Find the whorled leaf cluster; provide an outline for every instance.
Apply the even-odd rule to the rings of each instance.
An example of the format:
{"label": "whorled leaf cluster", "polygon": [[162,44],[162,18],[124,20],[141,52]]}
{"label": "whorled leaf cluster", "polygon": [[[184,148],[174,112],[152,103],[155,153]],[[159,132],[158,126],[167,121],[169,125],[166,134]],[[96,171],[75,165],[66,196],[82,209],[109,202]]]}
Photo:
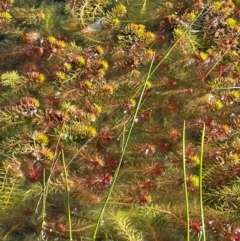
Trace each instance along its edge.
{"label": "whorled leaf cluster", "polygon": [[[190,200],[190,228],[192,240],[198,240],[202,233],[202,225],[200,220],[198,191],[199,186],[200,139],[204,122],[206,126],[203,175],[205,223],[208,240],[238,240],[240,236],[239,207],[239,176],[240,172],[239,117],[239,9],[229,0],[207,2],[195,1],[173,3],[167,2],[157,4],[150,1],[132,3],[128,1],[113,2],[96,0],[85,1],[37,2],[36,8],[23,8],[16,2],[4,0],[0,5],[0,29],[2,33],[0,41],[1,60],[0,69],[1,94],[0,99],[0,153],[1,157],[0,172],[1,211],[0,231],[5,240],[56,240],[69,240],[68,216],[70,212],[72,223],[72,235],[74,240],[91,240],[97,218],[113,178],[136,105],[141,95],[140,91],[149,70],[149,64],[153,59],[153,70],[166,53],[167,58],[155,71],[147,83],[142,105],[136,116],[133,131],[113,193],[110,199],[98,233],[98,240],[185,240],[186,225],[182,167],[182,124],[186,120],[186,150],[187,178]],[[70,198],[70,210],[67,209],[66,194],[66,184]],[[139,21],[131,17],[134,10],[139,16]],[[149,12],[153,13],[147,20],[146,16]],[[176,41],[176,46],[168,52]]]}

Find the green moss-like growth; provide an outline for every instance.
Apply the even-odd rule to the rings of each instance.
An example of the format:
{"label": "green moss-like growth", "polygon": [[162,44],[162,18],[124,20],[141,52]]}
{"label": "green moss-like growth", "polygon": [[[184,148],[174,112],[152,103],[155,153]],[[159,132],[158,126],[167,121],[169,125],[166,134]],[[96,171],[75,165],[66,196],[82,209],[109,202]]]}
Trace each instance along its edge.
{"label": "green moss-like growth", "polygon": [[[3,0],[0,4],[0,88],[0,236],[5,240],[92,240],[95,234],[97,240],[150,240],[185,240],[189,231],[192,240],[200,240],[203,232],[202,218],[200,214],[199,185],[203,190],[204,228],[207,240],[225,240],[230,241],[239,239],[239,176],[240,172],[239,115],[239,33],[238,10],[232,1],[180,1],[172,2],[147,0],[143,1],[121,1],[115,2],[103,0],[45,1],[17,1]],[[201,157],[201,139],[204,122],[205,128],[203,159],[203,181],[199,180],[199,168]],[[186,206],[184,195],[184,180],[188,189],[189,205],[189,227],[187,231]],[[97,220],[113,181],[115,185],[109,198],[101,220]],[[184,120],[186,124],[185,151],[183,156],[182,128]],[[186,175],[184,179],[182,161],[185,155]],[[130,138],[125,149],[128,133],[133,122]],[[117,166],[119,170],[116,183],[114,177]],[[100,221],[97,233],[94,227]]]}

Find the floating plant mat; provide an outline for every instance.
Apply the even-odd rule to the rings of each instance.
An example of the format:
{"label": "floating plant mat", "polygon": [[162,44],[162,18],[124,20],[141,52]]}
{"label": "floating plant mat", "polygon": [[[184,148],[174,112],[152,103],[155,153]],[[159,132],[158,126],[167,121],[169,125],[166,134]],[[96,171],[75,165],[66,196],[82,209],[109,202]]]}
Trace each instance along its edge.
{"label": "floating plant mat", "polygon": [[240,183],[240,139],[239,134],[240,120],[239,103],[240,99],[239,82],[239,8],[231,1],[153,1],[148,0],[122,1],[96,0],[36,1],[1,0],[0,5],[0,85],[0,234],[1,240],[28,240],[125,241],[158,241],[221,240],[233,241],[240,239],[239,201]]}

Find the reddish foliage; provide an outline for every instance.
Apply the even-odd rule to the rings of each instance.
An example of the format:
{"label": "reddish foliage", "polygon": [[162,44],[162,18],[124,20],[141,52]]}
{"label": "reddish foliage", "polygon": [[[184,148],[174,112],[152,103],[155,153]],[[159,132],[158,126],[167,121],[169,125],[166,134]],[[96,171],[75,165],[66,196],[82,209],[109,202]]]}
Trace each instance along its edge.
{"label": "reddish foliage", "polygon": [[29,161],[29,162],[22,166],[22,171],[23,171],[26,178],[27,179],[31,181],[41,181],[43,177],[43,165],[39,162],[35,162]]}
{"label": "reddish foliage", "polygon": [[160,140],[159,142],[158,140],[157,149],[162,152],[169,151],[171,146],[170,147],[170,143],[168,141],[164,140]]}
{"label": "reddish foliage", "polygon": [[200,233],[202,230],[202,225],[200,221],[196,220],[192,220],[190,223],[190,231],[194,234]]}
{"label": "reddish foliage", "polygon": [[103,187],[107,187],[111,185],[113,179],[112,175],[111,175],[107,173],[105,174],[98,174],[91,177],[89,179],[87,182],[92,186],[103,188]]}
{"label": "reddish foliage", "polygon": [[144,173],[154,176],[158,176],[162,175],[165,171],[165,168],[159,164],[155,163],[154,164],[150,164],[145,167],[144,168]]}

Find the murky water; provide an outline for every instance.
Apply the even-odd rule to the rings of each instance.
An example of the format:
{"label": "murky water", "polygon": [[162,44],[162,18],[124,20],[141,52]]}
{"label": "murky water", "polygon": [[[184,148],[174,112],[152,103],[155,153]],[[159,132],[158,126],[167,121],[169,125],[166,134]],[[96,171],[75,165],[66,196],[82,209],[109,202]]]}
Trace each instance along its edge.
{"label": "murky water", "polygon": [[[1,157],[0,172],[0,236],[3,241],[18,240],[87,240],[110,241],[122,240],[139,241],[172,241],[187,240],[186,202],[184,188],[183,161],[183,145],[185,142],[186,168],[186,181],[188,189],[190,225],[189,229],[191,240],[219,240],[236,241],[240,239],[239,208],[239,177],[240,173],[239,116],[239,9],[230,1],[180,1],[115,1],[101,0],[31,1],[3,0],[0,4],[0,78],[1,82],[0,117],[0,153]],[[199,177],[202,130],[206,127],[203,151],[203,181]],[[115,184],[97,230],[97,221],[112,184]],[[199,188],[202,183],[203,197],[204,225],[201,218]],[[186,139],[182,137],[184,120],[186,124]],[[114,176],[119,167],[119,172],[115,183]]]}

